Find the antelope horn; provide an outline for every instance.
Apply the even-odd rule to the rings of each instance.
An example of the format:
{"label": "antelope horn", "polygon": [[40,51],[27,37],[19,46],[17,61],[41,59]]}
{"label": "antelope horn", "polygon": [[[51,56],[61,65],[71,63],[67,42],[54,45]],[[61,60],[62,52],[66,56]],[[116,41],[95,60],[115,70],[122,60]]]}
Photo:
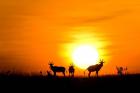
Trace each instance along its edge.
{"label": "antelope horn", "polygon": [[53,64],[53,61],[49,61],[49,64]]}

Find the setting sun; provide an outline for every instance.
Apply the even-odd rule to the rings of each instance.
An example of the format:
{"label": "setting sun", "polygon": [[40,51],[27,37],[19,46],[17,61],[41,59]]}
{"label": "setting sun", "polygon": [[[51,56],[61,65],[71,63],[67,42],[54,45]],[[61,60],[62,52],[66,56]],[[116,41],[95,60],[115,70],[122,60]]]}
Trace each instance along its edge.
{"label": "setting sun", "polygon": [[96,64],[98,57],[98,53],[96,49],[97,48],[92,47],[94,46],[86,45],[82,45],[74,49],[72,56],[72,58],[74,62],[75,65],[82,69],[86,69],[89,65],[93,65]]}

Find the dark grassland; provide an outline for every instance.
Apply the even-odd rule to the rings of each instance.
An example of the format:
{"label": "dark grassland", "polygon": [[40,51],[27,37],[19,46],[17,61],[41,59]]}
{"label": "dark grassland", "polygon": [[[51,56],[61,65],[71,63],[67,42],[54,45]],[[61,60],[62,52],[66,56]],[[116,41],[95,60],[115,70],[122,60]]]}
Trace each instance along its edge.
{"label": "dark grassland", "polygon": [[39,76],[30,76],[12,75],[2,75],[1,73],[0,78],[0,91],[4,91],[4,93],[7,91],[10,91],[11,93],[16,92],[27,92],[31,91],[31,93],[33,92],[37,92],[38,91],[39,93],[41,92],[48,93],[57,92],[59,93],[64,92],[66,93],[71,92],[75,93],[78,92],[83,92],[88,93],[86,92],[93,91],[89,93],[96,93],[101,92],[103,91],[104,93],[109,92],[113,93],[118,92],[120,93],[125,92],[130,92],[134,93],[135,92],[140,93],[140,74],[134,74],[121,76],[111,75],[106,76],[92,77],[91,78],[85,77],[76,77],[72,78],[68,77],[57,77]]}

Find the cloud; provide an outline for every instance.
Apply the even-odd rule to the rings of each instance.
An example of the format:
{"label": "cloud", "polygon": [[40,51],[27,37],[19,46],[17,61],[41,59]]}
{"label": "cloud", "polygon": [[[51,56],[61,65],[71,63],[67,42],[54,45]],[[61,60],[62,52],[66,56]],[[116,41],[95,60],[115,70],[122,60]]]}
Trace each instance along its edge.
{"label": "cloud", "polygon": [[100,15],[92,17],[94,16],[86,16],[82,17],[84,16],[74,17],[70,18],[68,22],[64,24],[73,26],[77,25],[88,24],[94,24],[94,23],[106,21],[114,19],[120,16],[123,16],[131,12],[129,9],[123,9],[125,10],[121,10],[115,11],[111,13],[107,13],[104,15]]}
{"label": "cloud", "polygon": [[121,16],[129,12],[124,10],[122,11],[118,11],[113,13],[109,15],[99,16],[95,18],[86,19],[82,22],[85,23],[99,22],[102,21],[109,20],[113,19],[119,16]]}

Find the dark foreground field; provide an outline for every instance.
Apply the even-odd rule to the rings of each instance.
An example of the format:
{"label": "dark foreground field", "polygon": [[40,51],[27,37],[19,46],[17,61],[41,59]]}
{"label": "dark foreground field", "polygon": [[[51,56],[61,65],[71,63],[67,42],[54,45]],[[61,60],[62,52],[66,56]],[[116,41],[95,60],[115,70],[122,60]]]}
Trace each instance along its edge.
{"label": "dark foreground field", "polygon": [[12,93],[15,91],[20,93],[21,92],[27,92],[31,91],[32,92],[37,91],[41,93],[42,92],[49,93],[57,91],[58,93],[61,92],[66,92],[64,93],[70,92],[74,92],[72,93],[83,91],[81,92],[88,91],[92,91],[92,93],[95,93],[103,91],[106,92],[126,92],[130,92],[134,93],[135,92],[139,93],[140,91],[140,74],[135,74],[135,75],[117,76],[100,76],[99,78],[93,77],[89,78],[85,77],[86,78],[78,77],[73,78],[65,77],[55,77],[31,76],[33,77],[25,76],[15,76],[17,75],[11,76],[0,76],[0,88],[1,92],[2,90],[6,92],[7,91],[11,91]]}

